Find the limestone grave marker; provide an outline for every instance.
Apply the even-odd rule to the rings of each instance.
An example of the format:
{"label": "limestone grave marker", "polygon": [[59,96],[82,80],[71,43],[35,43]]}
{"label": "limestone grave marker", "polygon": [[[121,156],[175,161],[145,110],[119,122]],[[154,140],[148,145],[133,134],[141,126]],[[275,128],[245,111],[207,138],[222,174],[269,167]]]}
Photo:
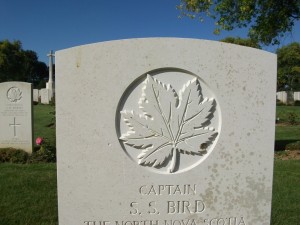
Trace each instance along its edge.
{"label": "limestone grave marker", "polygon": [[270,220],[272,188],[276,90],[276,55],[255,49],[218,42],[190,39],[164,38],[151,38],[113,41],[81,46],[56,52],[56,96],[58,186],[59,224],[64,225],[268,225]]}
{"label": "limestone grave marker", "polygon": [[12,148],[21,149],[29,153],[33,152],[32,151],[33,143],[33,138],[32,105],[32,86],[30,83],[20,82],[5,82],[0,84],[0,148],[6,148],[10,147]]}
{"label": "limestone grave marker", "polygon": [[39,102],[39,89],[33,89],[33,101],[35,102]]}
{"label": "limestone grave marker", "polygon": [[50,100],[50,90],[46,88],[42,88],[44,89],[40,89],[41,101],[42,104],[49,104]]}

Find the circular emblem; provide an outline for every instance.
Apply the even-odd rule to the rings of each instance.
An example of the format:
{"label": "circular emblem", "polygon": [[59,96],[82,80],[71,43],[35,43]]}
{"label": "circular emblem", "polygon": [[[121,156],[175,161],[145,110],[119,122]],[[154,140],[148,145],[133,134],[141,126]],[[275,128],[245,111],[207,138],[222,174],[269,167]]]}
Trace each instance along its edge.
{"label": "circular emblem", "polygon": [[7,97],[9,101],[13,102],[17,102],[21,100],[22,96],[22,92],[19,88],[15,87],[11,87],[7,92]]}
{"label": "circular emblem", "polygon": [[214,94],[206,83],[199,77],[191,73],[177,69],[166,69],[149,72],[133,82],[127,89],[121,99],[117,111],[117,129],[120,143],[127,155],[135,162],[141,166],[156,172],[166,174],[183,172],[193,168],[201,163],[212,151],[215,145],[220,129],[220,112],[216,98]]}

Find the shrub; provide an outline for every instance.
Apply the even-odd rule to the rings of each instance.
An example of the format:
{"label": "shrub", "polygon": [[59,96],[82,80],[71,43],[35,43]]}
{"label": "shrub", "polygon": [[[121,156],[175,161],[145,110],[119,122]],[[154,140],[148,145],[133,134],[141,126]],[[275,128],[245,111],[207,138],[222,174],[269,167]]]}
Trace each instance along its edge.
{"label": "shrub", "polygon": [[300,141],[295,141],[297,142],[290,143],[286,145],[286,150],[300,150]]}
{"label": "shrub", "polygon": [[300,106],[300,100],[296,100],[294,103],[294,106]]}
{"label": "shrub", "polygon": [[54,106],[55,106],[55,96],[53,96],[49,103],[49,105]]}
{"label": "shrub", "polygon": [[48,143],[47,139],[43,139],[39,137],[38,137],[36,141],[37,146],[34,147],[34,150],[29,160],[30,163],[47,162],[56,162],[56,148],[48,144]]}
{"label": "shrub", "polygon": [[297,114],[293,112],[289,112],[291,113],[288,113],[288,121],[291,125],[295,125],[296,123],[297,118]]}
{"label": "shrub", "polygon": [[4,148],[0,149],[0,162],[5,163],[3,162],[18,163],[26,163],[29,157],[29,154],[26,152],[20,149],[8,148]]}
{"label": "shrub", "polygon": [[285,104],[279,100],[276,100],[276,105],[279,106],[285,106],[287,104]]}

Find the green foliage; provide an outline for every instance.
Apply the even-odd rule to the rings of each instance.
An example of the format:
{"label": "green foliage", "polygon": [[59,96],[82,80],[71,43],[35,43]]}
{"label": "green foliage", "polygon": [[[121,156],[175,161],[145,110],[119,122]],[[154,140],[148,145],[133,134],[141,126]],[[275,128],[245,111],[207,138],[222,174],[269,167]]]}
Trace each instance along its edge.
{"label": "green foliage", "polygon": [[294,42],[277,50],[278,62],[278,81],[277,83],[278,89],[283,89],[287,85],[289,90],[292,90],[297,91],[297,88],[300,92],[300,43]]}
{"label": "green foliage", "polygon": [[290,143],[286,145],[286,150],[300,150],[300,141],[295,141],[297,142]]}
{"label": "green foliage", "polygon": [[47,143],[51,146],[56,146],[55,129],[55,107],[50,105],[48,105],[38,104],[33,107],[34,119],[34,140],[38,137],[47,138]]}
{"label": "green foliage", "polygon": [[48,140],[46,139],[44,139],[42,144],[40,146],[36,146],[35,149],[30,157],[29,162],[31,163],[50,162],[56,162],[56,150],[55,146],[50,145]]}
{"label": "green foliage", "polygon": [[29,157],[29,155],[28,153],[24,151],[19,149],[7,148],[3,148],[1,149],[0,150],[0,162],[2,163],[6,162],[15,163],[26,163]]}
{"label": "green foliage", "polygon": [[27,163],[31,163],[52,162],[56,162],[56,150],[55,146],[52,146],[48,144],[50,143],[44,140],[44,143],[40,146],[36,146],[34,149],[32,154],[30,155],[26,152],[20,149],[6,148],[4,148],[0,149],[0,163],[22,163],[22,164]]}
{"label": "green foliage", "polygon": [[41,89],[46,87],[46,81],[47,80],[43,79],[39,81],[35,88],[37,89]]}
{"label": "green foliage", "polygon": [[46,64],[42,62],[38,61],[37,55],[34,51],[28,50],[23,50],[22,45],[20,41],[9,42],[8,40],[0,41],[0,82],[13,81],[18,81],[29,82],[33,83],[34,87],[38,85],[38,84],[43,78],[47,76],[48,73]]}
{"label": "green foliage", "polygon": [[[51,106],[55,107],[55,96],[53,96],[49,103]],[[55,111],[50,113],[53,114],[55,118]]]}
{"label": "green foliage", "polygon": [[296,125],[297,121],[296,123],[297,115],[296,113],[289,113],[288,116],[288,120],[290,125]]}
{"label": "green foliage", "polygon": [[36,140],[37,137],[43,137],[43,142],[40,146],[36,146],[35,149],[30,158],[30,163],[43,162],[56,162],[56,148],[55,125],[55,107],[52,105],[46,105],[38,104],[33,107],[34,115],[34,139]]}
{"label": "green foliage", "polygon": [[300,0],[266,0],[262,1],[254,0],[242,0],[238,1],[234,0],[218,0],[214,1],[206,0],[180,0],[180,4],[176,7],[181,11],[182,16],[187,16],[191,18],[198,18],[203,22],[204,17],[208,16],[212,18],[216,21],[216,26],[215,33],[220,33],[220,30],[231,30],[235,28],[250,27],[249,34],[250,38],[267,45],[270,44],[279,44],[279,37],[283,36],[286,32],[292,31],[295,21],[300,19]]}
{"label": "green foliage", "polygon": [[261,47],[258,42],[249,38],[245,39],[238,37],[237,38],[231,37],[227,37],[227,38],[220,40],[222,42],[236,44],[238,45],[250,47],[254,48],[261,49]]}

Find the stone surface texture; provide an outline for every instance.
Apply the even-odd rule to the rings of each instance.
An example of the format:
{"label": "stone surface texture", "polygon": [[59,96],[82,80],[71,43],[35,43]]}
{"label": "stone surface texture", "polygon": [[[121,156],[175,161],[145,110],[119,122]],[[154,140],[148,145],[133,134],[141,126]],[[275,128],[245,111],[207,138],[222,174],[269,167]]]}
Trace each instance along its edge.
{"label": "stone surface texture", "polygon": [[37,89],[33,89],[33,101],[35,102],[39,102],[39,90]]}
{"label": "stone surface texture", "polygon": [[59,225],[218,225],[222,224],[239,225],[270,225],[274,147],[276,87],[276,55],[256,49],[218,42],[192,39],[168,38],[147,38],[114,41],[80,46],[56,52],[56,104]]}
{"label": "stone surface texture", "polygon": [[21,149],[29,153],[33,152],[32,151],[33,145],[33,131],[32,108],[32,86],[30,83],[20,82],[5,82],[0,84],[0,148],[6,148],[10,147],[12,148]]}
{"label": "stone surface texture", "polygon": [[49,104],[50,100],[50,90],[46,88],[42,89],[40,89],[41,101],[42,104]]}
{"label": "stone surface texture", "polygon": [[300,92],[294,92],[294,101],[300,101]]}

